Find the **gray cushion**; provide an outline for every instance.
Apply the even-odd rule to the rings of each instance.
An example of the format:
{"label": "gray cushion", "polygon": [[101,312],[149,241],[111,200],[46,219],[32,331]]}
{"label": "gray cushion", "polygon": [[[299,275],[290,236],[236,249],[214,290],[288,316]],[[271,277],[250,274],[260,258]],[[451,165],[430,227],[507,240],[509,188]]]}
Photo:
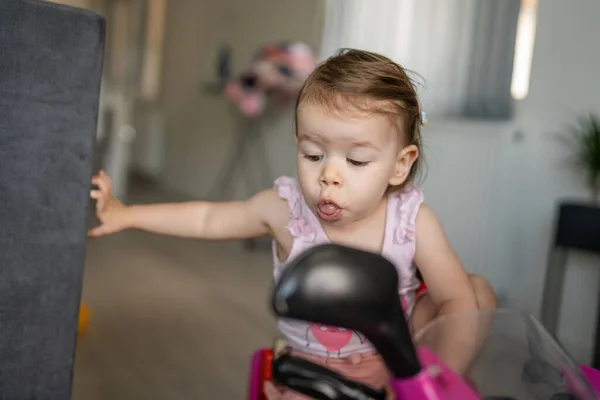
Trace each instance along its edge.
{"label": "gray cushion", "polygon": [[34,0],[0,0],[0,399],[69,399],[71,390],[71,382],[86,239],[86,217],[91,178],[104,42],[104,20],[99,15],[86,11]]}

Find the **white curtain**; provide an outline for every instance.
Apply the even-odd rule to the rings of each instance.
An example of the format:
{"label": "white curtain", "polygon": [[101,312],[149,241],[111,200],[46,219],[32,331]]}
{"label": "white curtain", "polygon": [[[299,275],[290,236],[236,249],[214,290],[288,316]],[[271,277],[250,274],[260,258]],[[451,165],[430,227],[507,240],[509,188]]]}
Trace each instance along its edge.
{"label": "white curtain", "polygon": [[[432,117],[456,117],[467,113],[467,103],[472,102],[476,89],[483,93],[490,90],[478,81],[478,86],[471,82],[474,73],[480,79],[487,71],[480,71],[477,58],[485,57],[482,53],[481,38],[502,44],[486,48],[502,47],[501,55],[506,58],[506,40],[511,40],[506,34],[498,31],[503,25],[509,34],[514,24],[516,32],[516,19],[512,20],[515,2],[518,14],[519,0],[497,2],[493,0],[326,0],[327,4],[321,58],[325,59],[344,46],[380,52],[417,74],[416,79],[425,85],[419,89],[419,95],[425,108]],[[492,88],[510,93],[510,73],[506,82],[506,74],[499,73],[503,81],[490,83]],[[481,23],[482,15],[487,20],[492,14],[495,18],[495,31]],[[512,71],[512,58],[499,63],[496,67],[502,69],[508,64]]]}

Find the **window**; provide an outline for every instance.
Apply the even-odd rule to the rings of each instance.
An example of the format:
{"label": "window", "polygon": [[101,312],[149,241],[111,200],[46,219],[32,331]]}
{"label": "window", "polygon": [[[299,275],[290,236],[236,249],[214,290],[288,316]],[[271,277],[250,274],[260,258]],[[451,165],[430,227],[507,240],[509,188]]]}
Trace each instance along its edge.
{"label": "window", "polygon": [[419,95],[425,108],[438,118],[454,118],[506,120],[512,118],[514,101],[525,97],[528,91],[536,23],[537,0],[443,0],[380,0],[372,4],[363,0],[328,0],[327,4],[322,52],[323,59],[341,47],[356,47],[383,53],[425,78],[426,87],[420,88]]}
{"label": "window", "polygon": [[529,90],[532,61],[534,48],[537,13],[537,0],[521,0],[521,6],[518,21],[515,48],[515,53],[511,86],[511,95],[516,100],[523,100],[527,95]]}

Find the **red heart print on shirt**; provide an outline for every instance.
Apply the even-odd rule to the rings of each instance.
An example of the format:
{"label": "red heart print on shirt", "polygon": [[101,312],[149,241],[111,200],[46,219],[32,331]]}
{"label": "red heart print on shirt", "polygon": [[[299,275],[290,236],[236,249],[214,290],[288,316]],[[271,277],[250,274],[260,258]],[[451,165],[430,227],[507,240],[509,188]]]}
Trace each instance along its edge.
{"label": "red heart print on shirt", "polygon": [[342,328],[330,326],[322,324],[310,323],[310,330],[317,341],[330,352],[338,351],[348,344],[351,340],[352,336],[352,331]]}

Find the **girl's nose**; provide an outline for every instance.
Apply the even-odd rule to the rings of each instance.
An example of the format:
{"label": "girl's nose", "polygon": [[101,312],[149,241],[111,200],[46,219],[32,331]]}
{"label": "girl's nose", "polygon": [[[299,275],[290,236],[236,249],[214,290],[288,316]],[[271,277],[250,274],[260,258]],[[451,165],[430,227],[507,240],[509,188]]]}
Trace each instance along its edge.
{"label": "girl's nose", "polygon": [[329,186],[342,186],[343,181],[339,172],[338,169],[332,166],[327,166],[323,169],[320,180],[322,185]]}

